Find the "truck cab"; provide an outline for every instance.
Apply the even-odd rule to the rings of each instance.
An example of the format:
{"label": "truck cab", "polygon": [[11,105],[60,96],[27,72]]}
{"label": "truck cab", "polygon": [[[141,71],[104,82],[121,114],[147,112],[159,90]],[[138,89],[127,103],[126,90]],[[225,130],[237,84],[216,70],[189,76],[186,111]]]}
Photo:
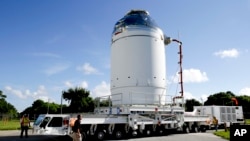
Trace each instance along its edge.
{"label": "truck cab", "polygon": [[70,129],[69,130],[69,125],[70,115],[60,114],[41,114],[35,121],[33,125],[33,133],[38,134],[42,134],[59,135],[65,135],[69,133]]}

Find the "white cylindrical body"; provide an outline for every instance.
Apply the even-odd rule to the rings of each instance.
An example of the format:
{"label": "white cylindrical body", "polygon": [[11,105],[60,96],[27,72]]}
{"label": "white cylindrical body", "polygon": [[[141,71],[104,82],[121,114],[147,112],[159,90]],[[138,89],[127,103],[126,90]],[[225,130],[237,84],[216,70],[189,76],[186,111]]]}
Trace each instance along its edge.
{"label": "white cylindrical body", "polygon": [[130,26],[123,27],[113,33],[112,39],[111,52],[111,85],[112,105],[142,105],[161,104],[165,103],[166,85],[166,60],[165,53],[164,36],[162,30],[156,27],[152,28],[152,27],[137,25],[128,25]]}

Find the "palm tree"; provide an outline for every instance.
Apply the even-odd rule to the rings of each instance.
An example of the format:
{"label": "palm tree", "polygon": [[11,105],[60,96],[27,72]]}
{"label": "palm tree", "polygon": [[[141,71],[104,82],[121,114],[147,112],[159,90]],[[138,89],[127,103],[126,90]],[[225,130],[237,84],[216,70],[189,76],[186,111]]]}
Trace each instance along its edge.
{"label": "palm tree", "polygon": [[73,89],[71,88],[66,91],[63,91],[62,93],[63,99],[70,102],[69,108],[69,112],[77,113],[82,112],[92,112],[94,109],[94,102],[92,98],[90,96],[89,98],[90,92],[85,89],[80,87],[77,87]]}
{"label": "palm tree", "polygon": [[0,99],[5,99],[7,96],[3,94],[3,93],[0,89]]}

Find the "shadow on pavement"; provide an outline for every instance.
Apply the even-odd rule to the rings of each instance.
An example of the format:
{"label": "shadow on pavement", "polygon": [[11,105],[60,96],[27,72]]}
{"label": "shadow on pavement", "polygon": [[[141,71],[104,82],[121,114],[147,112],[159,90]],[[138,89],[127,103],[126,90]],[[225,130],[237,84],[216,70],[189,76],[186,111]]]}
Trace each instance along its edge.
{"label": "shadow on pavement", "polygon": [[20,138],[20,136],[0,136],[0,141],[73,141],[73,140],[70,136],[66,135],[65,136],[49,135],[31,135],[27,138],[23,137],[24,138]]}

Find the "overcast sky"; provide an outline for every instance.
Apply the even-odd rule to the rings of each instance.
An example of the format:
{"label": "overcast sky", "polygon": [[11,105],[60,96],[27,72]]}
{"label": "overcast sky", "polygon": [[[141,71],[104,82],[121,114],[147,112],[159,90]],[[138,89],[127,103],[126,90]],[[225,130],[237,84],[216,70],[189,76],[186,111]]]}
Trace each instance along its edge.
{"label": "overcast sky", "polygon": [[[250,58],[249,50],[250,32],[250,0],[242,0],[238,1],[232,0],[166,0],[162,1],[144,0],[130,0],[124,1],[110,0],[100,1],[87,0],[81,1],[77,0],[73,1],[69,0],[0,0],[0,88],[7,97],[6,100],[15,106],[19,112],[30,106],[35,100],[40,99],[60,104],[60,99],[62,91],[79,86],[85,88],[90,91],[92,97],[106,95],[110,94],[110,56],[111,34],[115,23],[127,13],[130,9],[143,9],[148,11],[152,17],[167,36],[181,40],[183,43],[183,62],[184,94],[185,98],[193,98],[206,100],[206,97],[214,93],[231,91],[237,95],[250,95],[250,68],[249,64]],[[178,95],[178,86],[175,82],[175,76],[178,71],[178,45],[173,43],[166,47],[167,65],[167,76],[168,80],[167,93],[173,95]]]}

